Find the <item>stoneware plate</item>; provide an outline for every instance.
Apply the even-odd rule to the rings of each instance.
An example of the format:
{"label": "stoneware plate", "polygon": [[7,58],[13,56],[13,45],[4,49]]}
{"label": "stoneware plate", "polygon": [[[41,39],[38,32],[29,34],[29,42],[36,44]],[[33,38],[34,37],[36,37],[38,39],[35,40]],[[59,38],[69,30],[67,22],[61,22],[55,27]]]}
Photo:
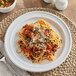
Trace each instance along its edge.
{"label": "stoneware plate", "polygon": [[[58,66],[66,59],[71,49],[72,41],[71,34],[66,24],[65,23],[65,22],[55,15],[51,13],[42,11],[31,11],[33,12],[29,12],[22,15],[13,21],[9,27],[6,33],[5,38],[5,49],[7,54],[13,63],[19,67],[25,70],[35,72],[42,72],[50,70],[57,67]],[[23,26],[26,24],[29,24],[38,20],[39,19],[43,19],[47,21],[51,26],[53,30],[55,30],[60,37],[60,38],[62,41],[61,47],[59,48],[55,54],[55,59],[52,63],[51,61],[45,60],[40,64],[35,63],[35,64],[33,63],[25,57],[22,56],[22,54],[17,54],[16,51],[17,48],[16,41],[18,38],[17,33],[22,27]]]}

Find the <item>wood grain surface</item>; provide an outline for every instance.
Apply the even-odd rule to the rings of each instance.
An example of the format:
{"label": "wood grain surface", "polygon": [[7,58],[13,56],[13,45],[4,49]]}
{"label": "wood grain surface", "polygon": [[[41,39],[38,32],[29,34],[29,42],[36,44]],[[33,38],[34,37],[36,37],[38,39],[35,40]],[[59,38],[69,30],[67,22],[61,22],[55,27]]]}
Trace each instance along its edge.
{"label": "wood grain surface", "polygon": [[[57,11],[58,11],[55,7],[54,4],[48,4],[44,2],[42,1],[44,0],[17,0],[17,2],[16,6],[13,11],[12,11],[8,13],[2,14],[4,13],[0,13],[0,21],[4,20],[3,19],[17,10],[21,9],[22,8],[29,8],[40,7],[53,9]],[[60,12],[64,12],[65,15],[75,23],[76,23],[76,0],[68,0],[69,2],[67,9],[66,9],[63,11],[59,11]]]}

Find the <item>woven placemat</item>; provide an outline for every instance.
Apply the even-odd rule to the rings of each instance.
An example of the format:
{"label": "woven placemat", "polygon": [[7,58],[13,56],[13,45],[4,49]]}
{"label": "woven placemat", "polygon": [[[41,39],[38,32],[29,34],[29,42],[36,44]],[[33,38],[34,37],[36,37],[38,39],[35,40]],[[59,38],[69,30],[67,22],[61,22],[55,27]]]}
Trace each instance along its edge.
{"label": "woven placemat", "polygon": [[67,17],[54,10],[47,8],[30,8],[26,9],[22,9],[17,11],[4,19],[0,22],[0,39],[3,40],[4,38],[5,33],[8,27],[14,19],[15,19],[21,15],[27,12],[32,11],[45,11],[50,12],[58,16],[62,19],[63,19],[65,23],[66,23],[69,28],[71,32],[72,38],[72,48],[70,53],[68,57],[65,61],[65,63],[64,61],[61,65],[54,69],[47,72],[39,73],[29,72],[31,76],[76,76],[76,27],[74,23],[70,21]]}

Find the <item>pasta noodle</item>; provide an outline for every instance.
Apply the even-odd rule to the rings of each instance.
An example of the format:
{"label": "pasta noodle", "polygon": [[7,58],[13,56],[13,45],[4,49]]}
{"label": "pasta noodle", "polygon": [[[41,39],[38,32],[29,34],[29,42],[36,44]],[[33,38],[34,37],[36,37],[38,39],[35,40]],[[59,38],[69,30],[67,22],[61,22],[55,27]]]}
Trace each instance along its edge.
{"label": "pasta noodle", "polygon": [[[49,61],[53,61],[54,59],[55,52],[56,52],[59,47],[60,47],[61,43],[60,39],[57,33],[53,30],[52,29],[50,25],[45,21],[42,19],[39,20],[34,23],[28,24],[27,24],[24,26],[22,28],[18,33],[19,38],[16,43],[17,43],[18,47],[17,47],[17,52],[18,54],[22,53],[24,57],[25,56],[26,57],[34,63],[41,63],[44,59],[48,59]],[[19,50],[20,48],[20,51],[18,51]]]}

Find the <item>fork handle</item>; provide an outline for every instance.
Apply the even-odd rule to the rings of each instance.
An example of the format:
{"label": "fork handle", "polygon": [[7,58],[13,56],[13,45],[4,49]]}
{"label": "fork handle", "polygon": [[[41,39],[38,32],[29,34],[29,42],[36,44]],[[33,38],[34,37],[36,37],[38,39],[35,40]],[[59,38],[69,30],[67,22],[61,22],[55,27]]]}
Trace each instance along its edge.
{"label": "fork handle", "polygon": [[13,73],[14,76],[19,76],[18,73],[16,73],[12,67],[6,62],[6,59],[4,62],[12,73]]}

